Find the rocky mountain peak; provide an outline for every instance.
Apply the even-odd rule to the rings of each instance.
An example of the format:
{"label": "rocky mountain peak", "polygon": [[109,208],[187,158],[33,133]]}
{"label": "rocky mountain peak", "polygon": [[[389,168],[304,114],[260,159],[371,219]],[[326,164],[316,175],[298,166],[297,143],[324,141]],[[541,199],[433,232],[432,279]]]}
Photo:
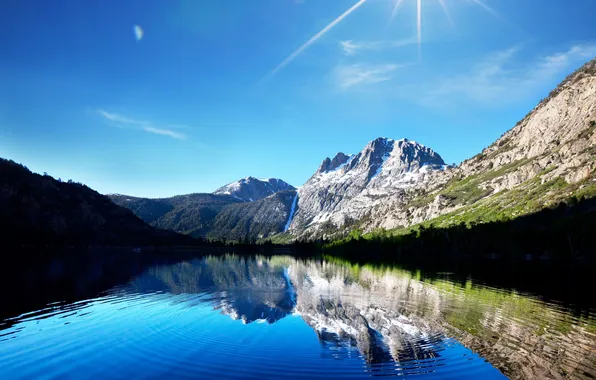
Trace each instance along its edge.
{"label": "rocky mountain peak", "polygon": [[404,189],[417,185],[427,178],[432,171],[442,170],[444,165],[442,158],[431,149],[408,139],[395,140],[381,137],[369,142],[358,154],[351,156],[340,153],[332,160],[328,158],[324,160],[319,169],[298,192],[297,210],[291,219],[290,230],[302,229],[306,226],[314,227],[331,220],[335,225],[340,225],[354,216],[357,206],[361,210],[368,210],[382,197],[401,193]]}
{"label": "rocky mountain peak", "polygon": [[414,141],[406,139],[396,140],[380,137],[368,143],[363,150],[350,161],[345,170],[347,171],[354,170],[367,173],[367,182],[383,172],[383,174],[395,176],[403,173],[417,170],[427,165],[434,166],[441,166],[445,165],[443,159],[431,149],[424,146]]}
{"label": "rocky mountain peak", "polygon": [[280,179],[274,178],[269,178],[263,179],[250,176],[228,184],[216,190],[213,194],[222,195],[229,195],[243,201],[248,201],[250,202],[259,200],[281,191],[288,190],[296,190],[293,186]]}
{"label": "rocky mountain peak", "polygon": [[323,173],[332,171],[336,169],[340,166],[346,163],[351,157],[341,152],[340,152],[331,160],[328,156],[322,163],[316,173]]}

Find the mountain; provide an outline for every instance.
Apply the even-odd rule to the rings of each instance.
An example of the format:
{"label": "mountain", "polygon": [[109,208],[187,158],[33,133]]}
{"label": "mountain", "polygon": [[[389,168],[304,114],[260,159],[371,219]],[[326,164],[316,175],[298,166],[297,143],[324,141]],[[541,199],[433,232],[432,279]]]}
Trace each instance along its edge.
{"label": "mountain", "polygon": [[117,206],[107,197],[83,185],[71,181],[65,183],[48,176],[33,173],[23,166],[9,160],[0,159],[0,227],[3,245],[42,245],[177,245],[197,245],[197,241],[189,237],[151,227],[125,208]]}
{"label": "mountain", "polygon": [[237,203],[224,208],[216,217],[207,236],[209,238],[220,240],[225,239],[239,241],[247,238],[253,240],[270,236],[273,233],[277,233],[285,231],[294,201],[296,198],[296,190],[288,190],[276,193],[268,197],[255,202]]}
{"label": "mountain", "polygon": [[227,206],[241,202],[240,200],[228,195],[202,194],[192,194],[175,196],[170,198],[153,199],[139,198],[117,194],[109,195],[113,202],[121,206],[128,208],[145,221],[153,226],[174,231],[196,237],[206,237],[217,215]]}
{"label": "mountain", "polygon": [[422,223],[431,223],[437,227],[505,220],[553,206],[572,197],[596,197],[596,60],[592,60],[568,77],[522,120],[481,153],[455,166],[447,166],[439,154],[419,143],[406,139],[377,138],[366,145],[357,155],[338,153],[332,158],[326,158],[308,181],[297,190],[283,181],[275,179],[261,180],[249,177],[224,186],[212,194],[195,194],[165,199],[153,200],[121,196],[111,196],[115,203],[129,208],[150,224],[199,237],[226,238],[231,240],[266,238],[278,234],[279,240],[331,238],[342,237],[356,229],[368,232],[379,229],[402,229]]}
{"label": "mountain", "polygon": [[118,194],[109,195],[113,202],[129,209],[145,221],[153,226],[174,231],[196,237],[220,240],[254,240],[284,231],[296,192],[294,187],[279,179],[262,180],[248,177],[222,187],[211,194],[195,194],[181,195],[169,198],[153,199],[141,198]]}
{"label": "mountain", "polygon": [[421,145],[404,139],[396,141],[380,138],[371,142],[358,155],[350,156],[340,153],[332,159],[325,159],[315,174],[299,189],[297,207],[289,228],[290,237],[318,238],[324,236],[341,236],[357,228],[366,231],[403,228],[431,221],[437,227],[463,223],[481,223],[514,218],[554,205],[571,197],[596,197],[596,58],[569,76],[522,120],[481,153],[457,166],[446,167],[439,155]]}
{"label": "mountain", "polygon": [[408,188],[414,187],[433,172],[445,170],[446,166],[439,154],[417,142],[406,139],[398,140],[378,138],[366,145],[362,151],[355,155],[346,155],[340,152],[332,159],[326,158],[312,177],[299,189],[297,207],[289,227],[291,234],[312,235],[324,230],[329,226],[344,225],[350,226],[366,217],[371,210],[390,199],[395,198],[400,199]]}
{"label": "mountain", "polygon": [[259,200],[281,191],[288,190],[295,190],[295,188],[282,180],[274,178],[262,179],[258,179],[250,176],[228,184],[216,190],[213,194],[225,195],[229,195],[233,197],[246,202],[250,202]]}

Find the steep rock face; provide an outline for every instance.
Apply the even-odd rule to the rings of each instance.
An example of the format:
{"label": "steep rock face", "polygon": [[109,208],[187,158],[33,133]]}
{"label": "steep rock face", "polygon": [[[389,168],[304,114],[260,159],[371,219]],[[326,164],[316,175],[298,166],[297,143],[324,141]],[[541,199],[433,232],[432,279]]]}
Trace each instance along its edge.
{"label": "steep rock face", "polygon": [[216,190],[213,194],[224,195],[228,195],[246,202],[250,202],[259,200],[281,191],[288,190],[295,190],[294,187],[280,179],[273,178],[263,179],[253,178],[255,177],[248,177],[228,184]]}
{"label": "steep rock face", "polygon": [[489,221],[491,212],[500,217],[514,217],[521,214],[535,211],[563,200],[572,195],[593,195],[596,183],[596,60],[592,60],[568,77],[543,101],[514,127],[481,153],[456,167],[441,173],[434,173],[418,188],[410,192],[402,202],[389,205],[375,213],[371,221],[365,224],[368,230],[378,227],[393,228],[423,222],[444,214],[453,215],[452,220],[461,220],[464,214],[478,213]]}
{"label": "steep rock face", "polygon": [[298,204],[290,226],[290,232],[303,235],[315,234],[325,227],[326,222],[336,225],[348,225],[355,220],[362,219],[374,205],[384,198],[393,196],[399,198],[405,189],[416,184],[433,171],[442,170],[445,164],[441,157],[431,149],[408,139],[397,140],[379,138],[369,143],[359,154],[348,156],[340,153],[333,160],[325,159],[319,169],[298,192]]}

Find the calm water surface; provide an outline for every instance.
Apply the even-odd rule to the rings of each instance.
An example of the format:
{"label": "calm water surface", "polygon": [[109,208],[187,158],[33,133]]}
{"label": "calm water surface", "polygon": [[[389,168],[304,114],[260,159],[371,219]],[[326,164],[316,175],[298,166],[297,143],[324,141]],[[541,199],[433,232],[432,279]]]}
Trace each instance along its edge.
{"label": "calm water surface", "polygon": [[[450,279],[448,273],[428,281],[415,273],[392,268],[365,267],[336,262],[300,260],[288,257],[254,257],[224,256],[205,258],[139,268],[137,275],[103,289],[101,279],[106,273],[94,266],[92,272],[82,271],[76,282],[47,281],[45,289],[38,283],[27,292],[36,292],[40,302],[55,290],[63,297],[44,307],[17,311],[6,306],[10,303],[22,309],[34,307],[19,297],[7,298],[0,319],[0,378],[283,378],[364,378],[376,376],[476,379],[525,378],[596,378],[596,317],[592,309],[579,314],[557,304],[541,301],[536,297],[476,284],[472,278],[463,284]],[[52,278],[60,278],[66,269],[60,265],[50,270]],[[22,295],[22,288],[9,293]]]}

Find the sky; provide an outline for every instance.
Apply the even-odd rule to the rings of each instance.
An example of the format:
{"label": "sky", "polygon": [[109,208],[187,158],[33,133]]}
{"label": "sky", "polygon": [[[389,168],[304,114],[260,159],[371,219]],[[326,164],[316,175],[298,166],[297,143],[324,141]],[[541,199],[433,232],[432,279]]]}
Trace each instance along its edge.
{"label": "sky", "polygon": [[0,10],[0,157],[16,160],[36,172],[84,183],[100,192],[159,197],[210,191],[246,176],[279,178],[299,187],[315,172],[322,160],[339,152],[356,153],[375,137],[408,138],[434,149],[449,163],[458,163],[481,151],[521,119],[566,76],[596,55],[596,2],[592,0],[156,0],[62,0],[58,1],[2,0]]}

